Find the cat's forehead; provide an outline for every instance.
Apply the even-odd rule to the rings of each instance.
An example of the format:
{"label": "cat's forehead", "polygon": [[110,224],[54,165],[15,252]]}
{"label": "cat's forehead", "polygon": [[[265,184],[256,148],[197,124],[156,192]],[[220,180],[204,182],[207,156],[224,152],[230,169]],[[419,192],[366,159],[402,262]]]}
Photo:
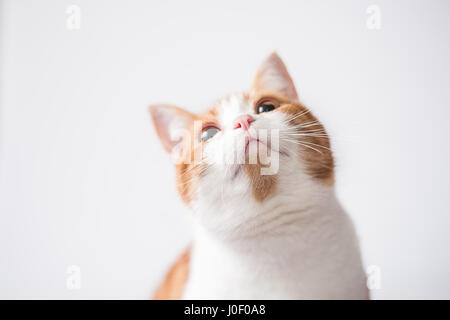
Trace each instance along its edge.
{"label": "cat's forehead", "polygon": [[253,106],[254,102],[250,94],[245,92],[238,92],[229,95],[217,101],[212,108],[208,110],[206,114],[213,117],[221,124],[226,127],[231,126],[233,121],[238,115],[243,114],[250,114],[254,113],[254,108]]}
{"label": "cat's forehead", "polygon": [[244,92],[236,92],[238,93],[234,93],[230,94],[223,98],[218,101],[217,106],[220,111],[225,112],[243,112],[248,111],[248,108],[251,101],[250,100],[250,96],[248,93]]}

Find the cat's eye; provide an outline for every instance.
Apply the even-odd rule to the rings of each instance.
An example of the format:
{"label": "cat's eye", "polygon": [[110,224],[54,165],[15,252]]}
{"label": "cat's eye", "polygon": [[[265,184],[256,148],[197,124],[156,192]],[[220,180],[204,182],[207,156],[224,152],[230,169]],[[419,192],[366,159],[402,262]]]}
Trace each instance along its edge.
{"label": "cat's eye", "polygon": [[275,109],[278,105],[279,104],[274,101],[270,100],[264,100],[257,104],[256,112],[259,114],[260,113],[269,112]]}
{"label": "cat's eye", "polygon": [[261,104],[258,108],[258,113],[268,112],[274,110],[275,108],[275,106],[273,104],[269,103],[263,103],[265,104]]}
{"label": "cat's eye", "polygon": [[201,136],[201,140],[203,141],[207,141],[208,140],[214,136],[219,132],[219,129],[216,127],[212,126],[208,126],[208,127],[203,128]]}

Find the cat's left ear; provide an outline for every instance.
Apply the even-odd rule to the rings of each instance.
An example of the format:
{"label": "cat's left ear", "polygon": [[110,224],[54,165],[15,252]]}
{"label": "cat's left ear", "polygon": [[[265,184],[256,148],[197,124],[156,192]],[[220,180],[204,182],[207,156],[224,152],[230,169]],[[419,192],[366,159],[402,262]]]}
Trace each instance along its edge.
{"label": "cat's left ear", "polygon": [[293,82],[289,74],[285,65],[276,52],[274,52],[266,58],[260,65],[256,73],[252,86],[252,90],[256,92],[263,91],[278,93],[288,98],[293,101],[298,101],[298,96]]}
{"label": "cat's left ear", "polygon": [[174,153],[177,145],[181,148],[181,142],[190,137],[190,130],[194,120],[194,114],[173,105],[161,104],[150,106],[149,110],[157,133],[164,148],[169,153]]}

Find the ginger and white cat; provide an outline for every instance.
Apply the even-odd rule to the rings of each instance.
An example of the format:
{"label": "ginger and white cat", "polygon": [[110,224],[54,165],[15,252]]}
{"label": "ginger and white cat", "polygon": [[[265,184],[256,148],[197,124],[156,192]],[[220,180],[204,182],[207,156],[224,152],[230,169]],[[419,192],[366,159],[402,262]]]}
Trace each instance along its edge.
{"label": "ginger and white cat", "polygon": [[352,223],[335,196],[334,183],[334,164],[329,139],[323,126],[306,107],[300,103],[292,80],[278,55],[273,53],[261,63],[249,92],[233,94],[217,102],[212,108],[201,114],[194,114],[174,106],[156,105],[150,107],[150,112],[159,137],[164,147],[175,160],[177,187],[182,199],[193,215],[195,234],[192,244],[170,270],[154,298],[161,299],[367,299],[368,293],[358,243]]}

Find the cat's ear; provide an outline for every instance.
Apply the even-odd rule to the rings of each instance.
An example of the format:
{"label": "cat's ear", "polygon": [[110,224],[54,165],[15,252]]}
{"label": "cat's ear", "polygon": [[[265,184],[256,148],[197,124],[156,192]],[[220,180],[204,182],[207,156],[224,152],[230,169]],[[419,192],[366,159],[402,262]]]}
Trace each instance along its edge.
{"label": "cat's ear", "polygon": [[261,63],[256,73],[253,83],[252,88],[255,92],[262,91],[266,91],[278,93],[294,101],[298,101],[298,96],[293,82],[283,62],[276,52],[273,52]]}
{"label": "cat's ear", "polygon": [[164,148],[168,153],[172,153],[177,145],[185,138],[190,136],[190,129],[192,126],[194,119],[194,114],[175,106],[163,104],[159,104],[157,105],[153,105],[149,107],[149,111],[159,138]]}

